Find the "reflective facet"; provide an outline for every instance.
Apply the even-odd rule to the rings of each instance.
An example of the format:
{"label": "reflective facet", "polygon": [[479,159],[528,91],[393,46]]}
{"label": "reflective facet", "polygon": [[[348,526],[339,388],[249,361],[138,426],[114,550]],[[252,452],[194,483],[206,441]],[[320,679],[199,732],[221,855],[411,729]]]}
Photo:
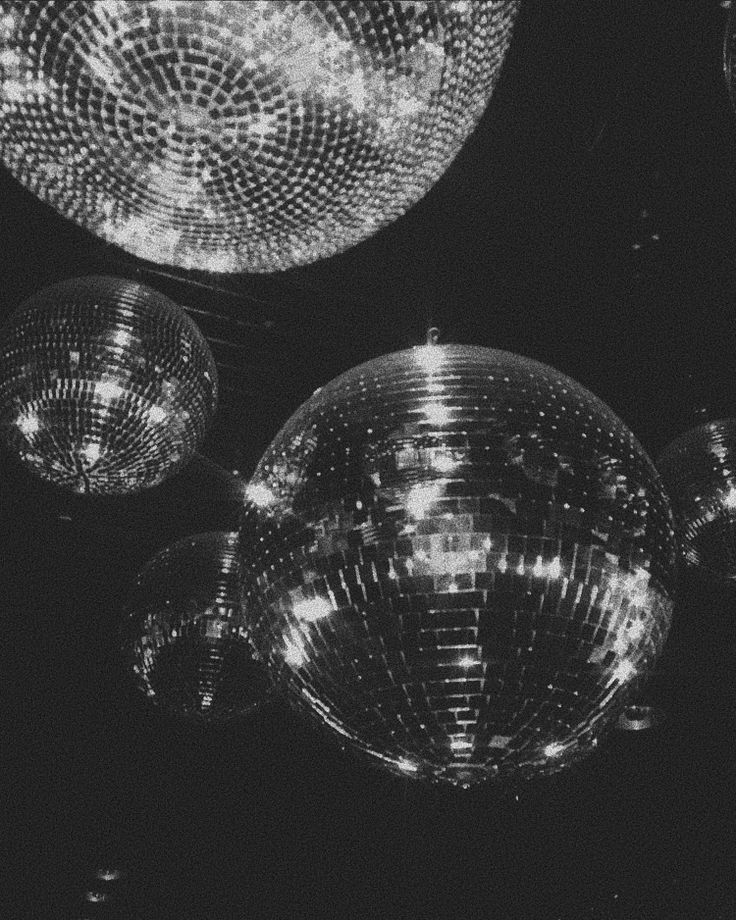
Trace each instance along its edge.
{"label": "reflective facet", "polygon": [[721,419],[693,428],[670,443],[659,458],[657,466],[676,508],[682,554],[689,565],[721,578],[736,579],[736,419]]}
{"label": "reflective facet", "polygon": [[210,720],[231,718],[251,711],[263,701],[268,685],[264,669],[253,657],[247,639],[240,603],[238,537],[236,533],[214,532],[189,537],[170,546],[154,557],[140,574],[129,602],[124,627],[124,649],[140,687],[152,701],[176,715]]}
{"label": "reflective facet", "polygon": [[519,0],[458,2],[288,2],[87,0],[1,1],[0,6],[0,159],[21,182],[58,211],[107,240],[146,260],[212,271],[274,271],[328,256],[359,242],[407,210],[441,175],[478,121],[496,83],[511,35]]}
{"label": "reflective facet", "polygon": [[370,360],[319,389],[292,417],[268,448],[247,488],[241,531],[244,597],[257,647],[291,697],[354,746],[394,771],[467,785],[486,778],[554,771],[594,748],[602,729],[613,723],[661,650],[670,625],[675,557],[671,512],[655,470],[630,431],[599,399],[554,369],[508,353],[478,347],[429,345]]}
{"label": "reflective facet", "polygon": [[188,315],[168,298],[139,283],[110,277],[88,276],[48,287],[27,300],[11,317],[0,333],[0,436],[29,469],[44,479],[80,493],[105,494],[132,493],[158,484],[186,463],[201,443],[217,402],[217,371],[207,342]]}

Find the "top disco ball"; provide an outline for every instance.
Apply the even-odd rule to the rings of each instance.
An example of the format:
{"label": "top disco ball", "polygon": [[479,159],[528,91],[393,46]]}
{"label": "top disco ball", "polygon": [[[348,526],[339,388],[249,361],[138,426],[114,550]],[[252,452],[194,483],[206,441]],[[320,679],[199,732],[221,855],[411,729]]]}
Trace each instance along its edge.
{"label": "top disco ball", "polygon": [[535,361],[481,347],[429,345],[381,357],[349,371],[316,392],[288,421],[262,458],[247,489],[241,531],[244,601],[250,607],[254,642],[291,696],[352,744],[395,771],[468,785],[488,777],[524,776],[553,771],[591,750],[603,729],[614,722],[662,648],[670,625],[676,553],[670,508],[655,469],[630,431],[601,401],[569,378]]}
{"label": "top disco ball", "polygon": [[167,297],[139,283],[105,276],[91,276],[64,281],[35,294],[16,311],[0,332],[0,437],[36,475],[57,485],[81,493],[110,495],[136,492],[158,484],[188,461],[201,443],[217,402],[217,370],[208,344],[190,317]]}
{"label": "top disco ball", "polygon": [[406,211],[431,187],[452,160],[479,119],[495,85],[509,42],[519,0],[500,2],[205,2],[136,2],[129,0],[14,2],[0,1],[0,157],[26,187],[66,216],[131,253],[156,262],[219,272],[268,272],[314,261],[350,247]]}
{"label": "top disco ball", "polygon": [[677,514],[681,548],[685,560],[691,567],[718,578],[736,580],[736,419],[721,419],[704,424],[688,431],[677,438],[666,447],[657,462],[658,469],[673,499]]}

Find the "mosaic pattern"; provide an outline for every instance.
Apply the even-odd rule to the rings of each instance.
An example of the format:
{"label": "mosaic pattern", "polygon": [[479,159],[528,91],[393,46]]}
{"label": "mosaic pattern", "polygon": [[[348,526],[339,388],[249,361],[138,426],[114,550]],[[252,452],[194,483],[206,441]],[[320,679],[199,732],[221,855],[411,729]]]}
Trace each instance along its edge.
{"label": "mosaic pattern", "polygon": [[269,688],[265,670],[254,658],[247,640],[240,602],[238,537],[236,533],[214,532],[186,538],[163,550],[141,571],[129,601],[124,626],[124,651],[141,689],[154,702],[175,715],[202,720],[227,719],[250,712],[263,701]]}
{"label": "mosaic pattern", "polygon": [[110,277],[91,276],[65,281],[45,289],[30,298],[13,314],[0,333],[0,437],[31,471],[54,484],[81,493],[106,495],[132,493],[158,484],[181,467],[199,447],[217,403],[217,371],[208,344],[192,320],[174,302],[140,283]]}
{"label": "mosaic pattern", "polygon": [[354,369],[317,391],[291,418],[267,450],[247,488],[241,529],[244,599],[253,623],[253,640],[292,699],[319,718],[347,742],[399,773],[465,785],[490,777],[525,776],[558,769],[593,749],[602,730],[616,721],[629,696],[660,653],[670,625],[676,553],[670,508],[654,468],[627,427],[592,394],[551,368],[510,354],[478,347],[429,345],[382,357]]}
{"label": "mosaic pattern", "polygon": [[267,272],[313,261],[354,245],[406,211],[442,174],[478,121],[496,83],[517,12],[518,0],[506,2],[240,2],[135,2],[131,0],[4,2],[0,2],[0,159],[23,184],[65,216],[133,254],[155,262],[218,272]]}
{"label": "mosaic pattern", "polygon": [[659,458],[657,466],[672,497],[676,510],[682,555],[689,565],[713,576],[728,579],[736,579],[736,419],[725,419],[711,422],[690,430],[670,443]]}

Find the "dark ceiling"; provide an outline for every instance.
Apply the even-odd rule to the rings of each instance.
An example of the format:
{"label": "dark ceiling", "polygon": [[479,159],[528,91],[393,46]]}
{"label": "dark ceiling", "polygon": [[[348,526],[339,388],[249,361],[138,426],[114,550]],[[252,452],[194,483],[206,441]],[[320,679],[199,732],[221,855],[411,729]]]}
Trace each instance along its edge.
{"label": "dark ceiling", "polygon": [[[0,521],[3,532],[0,756],[3,845],[0,897],[7,918],[135,917],[192,920],[306,917],[525,920],[729,920],[736,915],[736,739],[733,593],[684,577],[672,639],[649,692],[670,714],[661,729],[613,736],[602,752],[567,775],[515,790],[451,791],[406,784],[341,753],[276,702],[238,726],[194,730],[150,710],[124,679],[113,631],[131,578],[153,552],[184,533],[235,527],[237,511],[226,469],[247,475],[288,414],[319,385],[357,362],[422,341],[430,322],[442,328],[443,339],[506,348],[552,364],[594,390],[628,422],[653,456],[692,420],[734,414],[733,303],[736,286],[736,132],[721,65],[726,10],[706,0],[526,0],[501,82],[479,128],[441,181],[410,213],[362,245],[325,262],[276,276],[203,276],[140,263],[65,221],[0,172],[0,247],[5,267],[0,303],[3,316],[40,287],[63,278],[99,272],[139,277],[189,308],[212,343],[223,382],[222,408],[203,452],[179,477],[139,499],[91,501],[67,497],[28,479],[7,457],[1,466]],[[113,861],[131,872],[110,904],[81,906],[98,868]]]}

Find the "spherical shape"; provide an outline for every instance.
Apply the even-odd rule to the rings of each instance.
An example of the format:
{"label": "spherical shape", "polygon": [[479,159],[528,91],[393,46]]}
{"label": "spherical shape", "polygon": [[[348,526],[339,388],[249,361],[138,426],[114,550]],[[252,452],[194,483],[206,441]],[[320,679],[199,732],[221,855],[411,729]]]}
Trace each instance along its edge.
{"label": "spherical shape", "polygon": [[497,81],[518,7],[518,0],[499,2],[291,2],[86,0],[15,3],[0,1],[0,159],[23,184],[67,217],[131,253],[156,262],[220,272],[279,270],[328,256],[359,242],[404,212],[427,191],[447,167],[479,119]]}
{"label": "spherical shape", "polygon": [[656,464],[675,506],[681,550],[685,560],[691,567],[711,576],[723,579],[736,579],[736,419],[723,419],[710,422],[689,430],[667,445]]}
{"label": "spherical shape", "polygon": [[238,549],[238,533],[214,532],[186,538],[158,553],[140,573],[128,604],[123,630],[123,649],[140,687],[154,703],[176,715],[201,720],[222,720],[250,712],[263,701],[269,688],[265,670],[254,658],[247,640],[240,600]]}
{"label": "spherical shape", "polygon": [[354,369],[317,391],[290,419],[268,449],[249,484],[241,531],[244,601],[252,619],[253,641],[290,695],[352,744],[395,771],[467,785],[488,777],[521,776],[558,769],[593,748],[602,729],[614,721],[663,646],[671,618],[675,549],[670,508],[653,466],[629,430],[602,402],[569,378],[537,362],[480,347],[429,345],[382,357]]}
{"label": "spherical shape", "polygon": [[24,303],[0,332],[0,437],[34,473],[47,480],[75,492],[106,495],[132,493],[158,484],[182,466],[199,447],[217,403],[217,371],[207,342],[188,315],[169,299],[140,283],[109,277],[91,276],[65,281],[42,290]]}

